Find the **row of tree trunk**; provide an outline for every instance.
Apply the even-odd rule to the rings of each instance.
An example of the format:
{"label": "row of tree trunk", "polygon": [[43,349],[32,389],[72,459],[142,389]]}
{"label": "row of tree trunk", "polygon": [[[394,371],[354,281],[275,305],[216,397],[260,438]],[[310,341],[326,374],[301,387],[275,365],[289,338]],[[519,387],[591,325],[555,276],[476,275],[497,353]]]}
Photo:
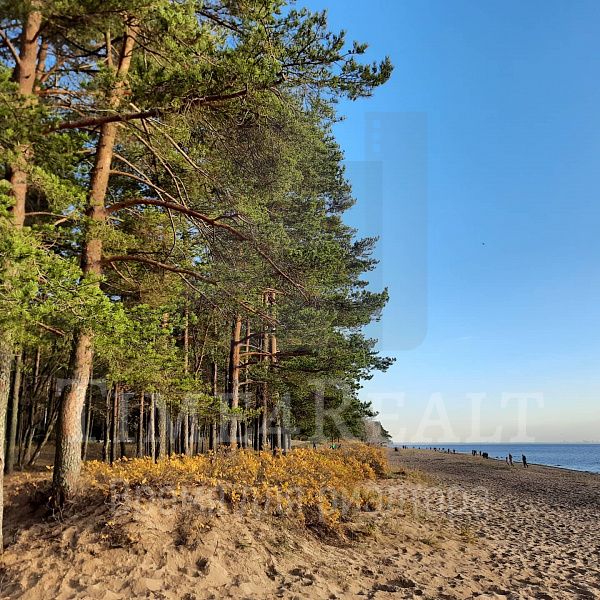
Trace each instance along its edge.
{"label": "row of tree trunk", "polygon": [[[54,431],[60,408],[60,384],[50,363],[40,369],[40,348],[30,360],[21,351],[17,352],[13,365],[9,399],[7,403],[7,417],[4,425],[7,429],[5,452],[5,472],[10,473],[17,467],[34,466]],[[23,376],[23,371],[28,362],[32,374]]]}
{"label": "row of tree trunk", "polygon": [[[291,429],[284,426],[279,415],[263,418],[262,412],[258,417],[246,418],[227,414],[213,422],[201,422],[190,412],[183,411],[175,418],[170,414],[162,397],[157,394],[141,395],[138,406],[130,410],[128,402],[123,409],[125,396],[116,388],[107,397],[107,405],[111,408],[106,412],[101,432],[103,442],[102,459],[111,463],[127,455],[128,445],[132,455],[139,457],[148,456],[155,460],[175,454],[191,456],[220,448],[238,448],[259,451],[268,449],[285,451],[291,449]],[[85,461],[90,437],[93,409],[89,407],[82,456]]]}
{"label": "row of tree trunk", "polygon": [[[109,389],[104,402],[104,410],[100,410],[90,384],[82,420],[83,439],[81,445],[82,460],[100,457],[98,452],[90,456],[90,444],[102,439],[102,460],[111,463],[129,454],[139,457],[149,456],[155,459],[174,454],[192,455],[231,446],[258,451],[269,449],[288,450],[291,446],[291,430],[283,425],[281,415],[276,412],[270,415],[265,412],[251,418],[226,415],[212,422],[200,422],[191,411],[183,411],[174,419],[170,413],[163,398],[158,394],[143,394],[136,398],[137,405],[131,406],[129,397],[119,385]],[[34,466],[53,435],[58,418],[60,398],[56,377],[43,377],[37,372],[31,377],[22,377],[23,356],[20,352],[15,359],[11,386],[8,419],[8,434],[6,444],[6,472]],[[263,399],[259,393],[254,404],[260,409],[263,405]],[[213,374],[217,374],[217,366],[213,365]],[[38,354],[36,364],[40,364]]]}
{"label": "row of tree trunk", "polygon": [[[127,440],[135,437],[135,449],[129,452],[139,457],[148,455],[155,459],[174,454],[191,455],[224,446],[264,450],[268,448],[287,450],[291,444],[290,428],[284,422],[284,412],[277,405],[279,399],[274,392],[269,396],[266,381],[251,382],[248,378],[248,367],[252,364],[251,357],[259,357],[257,362],[277,365],[277,340],[275,331],[264,325],[261,331],[252,332],[250,319],[244,325],[240,314],[232,320],[228,368],[223,371],[221,384],[228,393],[230,413],[226,415],[218,415],[210,421],[195,417],[193,407],[185,406],[175,419],[160,394],[139,394],[136,398],[119,384],[105,390],[105,398],[91,392],[98,387],[92,384],[93,372],[90,367],[90,380],[85,387],[86,399],[80,419],[83,438],[76,442],[83,461],[89,457],[90,440],[102,439],[102,459],[111,463],[127,454]],[[55,377],[62,374],[54,365],[60,363],[43,356],[38,347],[34,355],[26,357],[19,351],[13,360],[8,407],[8,434],[6,442],[6,471],[35,465],[42,451],[54,433],[62,403],[72,390],[72,383]],[[219,368],[214,361],[210,367],[213,398],[219,398]],[[262,301],[266,309],[275,305],[274,294],[266,293]],[[244,415],[246,408],[254,408],[252,418]],[[253,401],[246,401],[251,388],[255,390]],[[137,408],[129,409],[132,396],[136,400]],[[24,366],[30,374],[23,377]],[[184,335],[187,340],[187,326]]]}

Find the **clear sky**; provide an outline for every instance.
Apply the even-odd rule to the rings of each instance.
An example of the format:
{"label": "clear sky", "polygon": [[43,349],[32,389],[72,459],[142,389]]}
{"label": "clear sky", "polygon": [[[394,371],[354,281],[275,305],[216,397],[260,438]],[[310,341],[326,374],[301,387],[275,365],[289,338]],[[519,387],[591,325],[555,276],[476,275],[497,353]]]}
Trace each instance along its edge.
{"label": "clear sky", "polygon": [[[380,235],[380,267],[372,279],[375,286],[388,285],[391,297],[382,322],[371,329],[383,353],[397,357],[393,368],[365,383],[361,398],[372,400],[386,426],[398,442],[465,440],[490,435],[501,425],[500,442],[526,436],[538,442],[600,440],[600,51],[600,3],[596,0],[370,0],[299,0],[313,10],[328,7],[331,29],[347,29],[349,39],[370,42],[369,60],[389,55],[396,67],[391,80],[370,99],[339,104],[347,119],[336,127],[335,133],[344,150],[359,203],[346,220],[366,235]],[[472,402],[468,394],[486,394],[480,403],[480,432],[473,431]],[[527,416],[519,416],[516,393],[538,395],[528,403]],[[443,420],[447,412],[446,428],[422,420]]]}

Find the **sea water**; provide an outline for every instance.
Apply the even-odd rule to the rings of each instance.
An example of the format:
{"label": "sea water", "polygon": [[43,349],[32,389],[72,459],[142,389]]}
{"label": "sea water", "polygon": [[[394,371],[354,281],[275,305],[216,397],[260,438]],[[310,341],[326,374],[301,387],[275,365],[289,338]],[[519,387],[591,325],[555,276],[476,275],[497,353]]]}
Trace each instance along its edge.
{"label": "sea water", "polygon": [[[433,447],[454,450],[458,453],[465,453],[469,454],[474,450],[488,453],[490,458],[496,458],[504,461],[511,453],[515,463],[521,463],[523,453],[527,458],[528,463],[559,467],[581,471],[600,473],[600,444],[544,444],[536,443],[470,444],[410,444],[409,447],[414,448],[428,449]],[[398,447],[403,444],[393,444]]]}

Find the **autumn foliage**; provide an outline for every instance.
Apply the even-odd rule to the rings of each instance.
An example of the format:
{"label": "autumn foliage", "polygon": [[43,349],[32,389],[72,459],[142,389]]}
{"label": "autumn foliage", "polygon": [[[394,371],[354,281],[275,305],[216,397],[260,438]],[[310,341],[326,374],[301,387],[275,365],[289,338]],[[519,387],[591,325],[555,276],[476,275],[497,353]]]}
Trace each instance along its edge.
{"label": "autumn foliage", "polygon": [[296,449],[287,454],[257,453],[250,451],[208,453],[190,457],[180,455],[154,462],[149,458],[118,461],[112,466],[96,461],[87,463],[85,469],[90,487],[108,492],[115,489],[115,481],[118,488],[134,489],[139,486],[158,491],[168,488],[172,494],[181,495],[197,487],[218,488],[231,508],[244,510],[250,514],[257,509],[263,514],[281,515],[292,514],[308,525],[319,522],[331,528],[358,511],[375,509],[383,501],[365,486],[368,481],[384,476],[388,468],[383,449],[359,444],[350,444],[342,450],[328,450]]}

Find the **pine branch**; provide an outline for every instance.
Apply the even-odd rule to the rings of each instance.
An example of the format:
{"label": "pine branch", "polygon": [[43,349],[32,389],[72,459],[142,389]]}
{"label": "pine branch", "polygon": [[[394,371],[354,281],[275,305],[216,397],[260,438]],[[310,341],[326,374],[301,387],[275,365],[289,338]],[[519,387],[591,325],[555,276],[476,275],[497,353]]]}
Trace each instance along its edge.
{"label": "pine branch", "polygon": [[46,330],[59,336],[65,336],[65,333],[59,330],[45,324],[41,322],[36,322],[36,324]]}
{"label": "pine branch", "polygon": [[[44,132],[47,134],[58,131],[76,129],[93,126],[94,127],[108,123],[119,122],[125,122],[134,120],[147,119],[154,117],[159,117],[166,110],[159,108],[156,108],[145,111],[130,113],[118,114],[100,117],[95,117],[78,121],[67,121]],[[201,98],[193,99],[186,103],[187,108],[209,106],[217,102],[230,100],[246,96],[250,91],[247,86],[246,88],[227,94],[205,96]],[[268,86],[261,87],[256,89],[268,89],[285,81],[281,79]]]}
{"label": "pine branch", "polygon": [[21,62],[20,57],[15,47],[12,43],[10,39],[4,31],[0,29],[0,36],[4,41],[12,54],[17,66],[21,67]]}
{"label": "pine branch", "polygon": [[111,171],[112,174],[128,177],[137,180],[163,194],[170,198],[174,202],[167,202],[160,200],[145,198],[138,198],[127,200],[113,204],[105,209],[107,214],[136,205],[148,205],[157,206],[173,210],[202,221],[211,225],[228,231],[243,241],[247,241],[253,244],[253,248],[264,260],[270,264],[279,275],[300,291],[304,299],[308,302],[310,301],[302,286],[294,281],[291,277],[284,273],[268,255],[257,247],[254,239],[241,232],[228,224],[219,222],[215,219],[193,210],[185,207],[176,202],[176,199],[165,191],[148,181],[129,173],[117,171]]}
{"label": "pine branch", "polygon": [[148,264],[172,272],[180,274],[186,274],[211,285],[217,285],[216,281],[207,277],[198,274],[190,270],[174,267],[145,257],[130,255],[124,255],[120,256],[115,256],[99,261],[101,265],[108,264],[115,262],[138,262]]}

